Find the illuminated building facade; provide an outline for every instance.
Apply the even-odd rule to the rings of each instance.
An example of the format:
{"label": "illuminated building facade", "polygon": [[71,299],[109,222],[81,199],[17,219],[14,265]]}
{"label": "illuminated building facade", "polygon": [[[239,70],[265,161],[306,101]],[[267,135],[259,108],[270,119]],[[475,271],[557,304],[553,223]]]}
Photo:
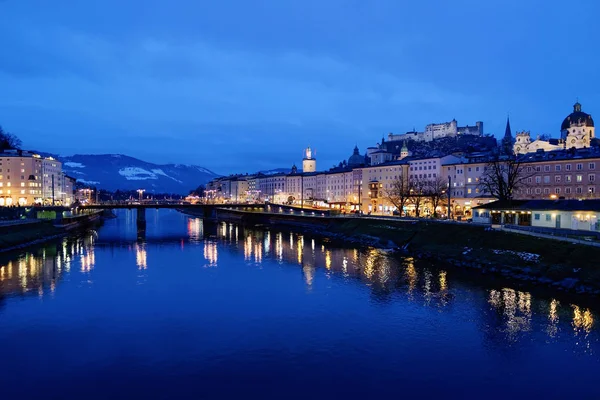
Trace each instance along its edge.
{"label": "illuminated building facade", "polygon": [[14,150],[8,150],[0,154],[0,206],[19,206],[38,204],[43,203],[43,183],[42,179],[43,159],[38,155],[24,151]]}

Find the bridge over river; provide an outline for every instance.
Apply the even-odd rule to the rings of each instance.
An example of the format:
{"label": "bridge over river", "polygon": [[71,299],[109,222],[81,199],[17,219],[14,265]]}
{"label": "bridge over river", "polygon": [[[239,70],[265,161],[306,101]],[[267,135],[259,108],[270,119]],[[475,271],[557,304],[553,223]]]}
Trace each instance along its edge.
{"label": "bridge over river", "polygon": [[79,210],[102,210],[125,209],[136,209],[138,229],[145,229],[146,223],[146,209],[175,209],[181,212],[202,218],[209,221],[216,221],[220,219],[229,218],[235,219],[240,218],[244,215],[259,214],[269,215],[270,214],[282,214],[311,217],[327,217],[331,215],[330,210],[324,210],[302,209],[298,207],[268,203],[264,204],[190,204],[165,203],[100,203],[79,206]]}

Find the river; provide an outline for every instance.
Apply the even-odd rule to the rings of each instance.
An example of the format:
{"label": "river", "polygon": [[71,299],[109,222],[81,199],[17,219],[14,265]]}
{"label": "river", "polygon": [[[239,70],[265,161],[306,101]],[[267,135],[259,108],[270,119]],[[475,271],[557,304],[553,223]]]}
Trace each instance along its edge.
{"label": "river", "polygon": [[231,224],[212,224],[169,210],[148,210],[146,238],[137,238],[135,212],[123,210],[96,231],[37,247],[23,253],[4,255],[0,259],[0,383],[2,399],[257,398],[431,398],[600,398],[600,388],[596,381],[600,367],[598,311],[551,297],[542,297],[488,280],[484,282],[463,273],[408,258],[398,259],[378,250],[333,247],[327,240],[262,228],[248,229]]}

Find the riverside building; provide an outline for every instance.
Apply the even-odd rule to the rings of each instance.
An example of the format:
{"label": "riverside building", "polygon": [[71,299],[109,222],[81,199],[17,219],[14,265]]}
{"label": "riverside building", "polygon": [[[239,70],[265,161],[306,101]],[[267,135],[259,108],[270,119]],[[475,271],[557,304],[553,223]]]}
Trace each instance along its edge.
{"label": "riverside building", "polygon": [[57,160],[51,157],[44,157],[32,152],[20,150],[6,150],[0,154],[0,206],[23,206],[39,204],[44,205],[70,205],[73,201],[74,179],[66,176],[62,170],[62,164]]}

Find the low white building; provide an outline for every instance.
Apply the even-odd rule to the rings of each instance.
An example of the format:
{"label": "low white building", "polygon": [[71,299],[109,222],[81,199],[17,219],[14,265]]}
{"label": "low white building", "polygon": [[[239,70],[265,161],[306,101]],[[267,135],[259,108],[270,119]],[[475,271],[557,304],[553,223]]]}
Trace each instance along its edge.
{"label": "low white building", "polygon": [[473,221],[480,223],[521,226],[548,229],[567,229],[600,232],[600,200],[514,200],[510,201],[498,201],[473,208]]}

